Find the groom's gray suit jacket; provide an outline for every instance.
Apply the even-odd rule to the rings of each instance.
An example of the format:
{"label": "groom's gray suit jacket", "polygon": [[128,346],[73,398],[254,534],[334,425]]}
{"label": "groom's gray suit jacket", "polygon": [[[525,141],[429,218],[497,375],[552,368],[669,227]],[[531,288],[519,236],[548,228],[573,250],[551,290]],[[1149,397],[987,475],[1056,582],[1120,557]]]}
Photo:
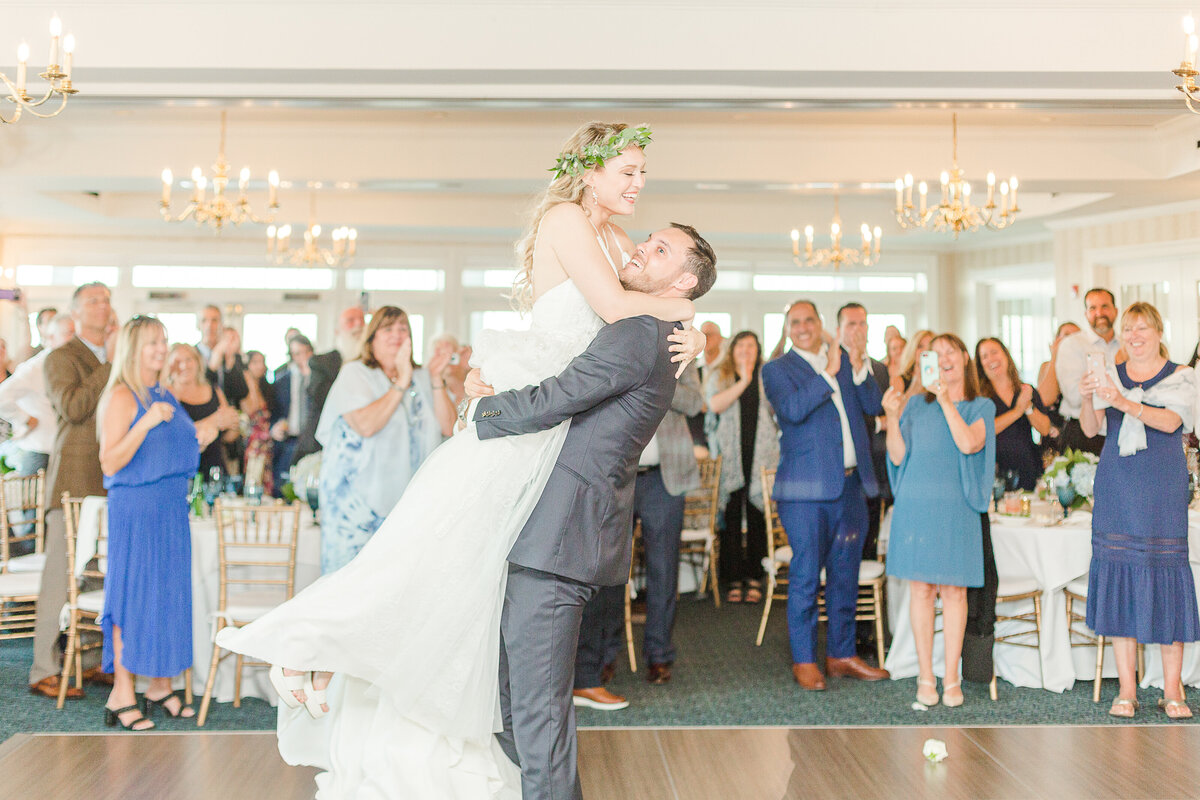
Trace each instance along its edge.
{"label": "groom's gray suit jacket", "polygon": [[618,321],[602,328],[587,349],[560,374],[539,384],[481,399],[473,416],[480,440],[544,430],[571,418],[570,429],[544,492],[507,557],[510,563],[594,585],[621,585],[629,579],[634,484],[638,460],[670,407],[676,383],[666,336],[678,325],[643,316]]}

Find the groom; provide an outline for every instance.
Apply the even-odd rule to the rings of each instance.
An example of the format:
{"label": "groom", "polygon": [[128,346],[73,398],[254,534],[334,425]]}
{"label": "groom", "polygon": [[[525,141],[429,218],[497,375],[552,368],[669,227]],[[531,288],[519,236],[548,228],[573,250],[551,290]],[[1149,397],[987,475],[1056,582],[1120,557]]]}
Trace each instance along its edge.
{"label": "groom", "polygon": [[[496,735],[507,755],[521,767],[523,800],[562,800],[582,797],[577,771],[575,719],[572,698],[574,664],[583,607],[600,586],[624,584],[629,578],[634,484],[639,456],[651,439],[670,406],[677,380],[667,337],[677,325],[644,316],[618,321],[601,329],[587,349],[559,375],[534,386],[480,399],[472,417],[480,440],[544,430],[571,418],[571,426],[546,488],[508,555],[509,569],[501,626],[500,687],[504,731]],[[692,227],[673,223],[636,247],[634,256],[619,272],[624,288],[664,297],[698,298],[710,289],[716,277],[714,250]]]}

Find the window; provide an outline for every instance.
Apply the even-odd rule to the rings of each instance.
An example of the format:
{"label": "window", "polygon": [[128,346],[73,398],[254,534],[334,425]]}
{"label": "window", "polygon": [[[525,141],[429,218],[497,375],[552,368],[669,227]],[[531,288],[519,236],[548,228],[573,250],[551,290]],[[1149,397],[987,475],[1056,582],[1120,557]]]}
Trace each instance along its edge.
{"label": "window", "polygon": [[763,356],[764,360],[769,359],[771,353],[780,339],[783,329],[786,314],[781,312],[764,313],[763,320],[762,336]]}
{"label": "window", "polygon": [[443,287],[443,274],[441,270],[425,269],[363,269],[361,277],[363,291],[440,291]]}
{"label": "window", "polygon": [[[318,315],[301,313],[246,313],[243,318],[242,334],[243,351],[256,350],[263,353],[269,370],[288,362],[289,357],[285,334],[288,328],[294,327],[315,343],[318,323]],[[198,338],[198,334],[193,332],[193,339]],[[195,324],[193,320],[193,331],[195,331]]]}
{"label": "window", "polygon": [[166,330],[167,341],[172,344],[179,343],[194,345],[199,341],[200,335],[197,324],[197,314],[192,312],[170,312],[153,314],[164,326]]}
{"label": "window", "polygon": [[528,330],[532,320],[531,315],[522,315],[518,312],[509,310],[474,311],[470,315],[469,327],[470,331],[470,342],[474,342],[482,331],[486,329],[495,330]]}
{"label": "window", "polygon": [[119,271],[118,267],[90,266],[19,265],[16,269],[16,282],[18,286],[78,286],[93,282],[100,282],[111,288],[117,285],[119,278]]}
{"label": "window", "polygon": [[998,302],[997,307],[1000,319],[1000,339],[1008,348],[1015,364],[1024,381],[1036,384],[1036,373],[1040,363],[1034,341],[1034,319],[1031,300],[1002,300]]}
{"label": "window", "polygon": [[906,327],[906,316],[902,314],[887,313],[875,314],[868,313],[868,335],[867,350],[869,355],[877,360],[882,361],[887,357],[887,350],[884,335],[888,326],[895,326],[903,337]]}
{"label": "window", "polygon": [[468,269],[462,272],[462,283],[464,287],[473,288],[484,288],[511,289],[517,274],[516,270],[510,269],[498,269],[472,270]]}
{"label": "window", "polygon": [[782,275],[759,274],[753,277],[753,287],[755,291],[818,292],[826,292],[839,291],[843,289],[843,280],[837,277],[826,276]]}
{"label": "window", "polygon": [[137,265],[133,267],[132,285],[141,288],[182,288],[212,289],[223,288],[252,289],[277,289],[306,291],[331,289],[334,285],[334,270],[322,268],[226,267]]}

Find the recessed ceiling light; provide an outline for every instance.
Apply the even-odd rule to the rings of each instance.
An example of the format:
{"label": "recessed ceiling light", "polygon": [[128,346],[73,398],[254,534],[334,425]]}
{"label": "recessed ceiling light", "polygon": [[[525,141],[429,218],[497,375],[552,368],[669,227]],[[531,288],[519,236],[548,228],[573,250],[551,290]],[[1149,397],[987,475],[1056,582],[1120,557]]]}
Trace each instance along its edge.
{"label": "recessed ceiling light", "polygon": [[721,183],[697,183],[695,185],[697,190],[704,191],[726,191],[731,188],[729,184]]}

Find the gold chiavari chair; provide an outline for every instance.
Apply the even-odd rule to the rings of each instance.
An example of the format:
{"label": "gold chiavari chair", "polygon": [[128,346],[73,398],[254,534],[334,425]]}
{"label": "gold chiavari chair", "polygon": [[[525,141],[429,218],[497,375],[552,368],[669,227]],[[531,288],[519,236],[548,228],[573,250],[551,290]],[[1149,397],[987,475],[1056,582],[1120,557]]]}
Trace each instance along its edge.
{"label": "gold chiavari chair", "polygon": [[[213,646],[210,668],[197,721],[198,726],[205,725],[220,661],[232,654],[221,655],[221,649],[215,642],[217,633],[226,626],[242,627],[293,596],[295,587],[296,552],[301,515],[305,508],[301,503],[266,505],[231,503],[218,499],[214,507],[218,548],[219,590],[217,610],[213,612]],[[240,709],[243,668],[247,666],[270,666],[264,662],[247,660],[242,654],[236,654],[233,706]]]}
{"label": "gold chiavari chair", "polygon": [[630,669],[633,673],[637,673],[636,650],[633,637],[633,627],[634,619],[632,604],[635,592],[634,581],[634,568],[637,563],[637,557],[641,539],[640,520],[635,521],[629,579],[625,587],[624,606],[624,626]]}
{"label": "gold chiavari chair", "polygon": [[717,578],[719,544],[716,532],[719,497],[719,480],[722,457],[699,461],[701,487],[685,496],[684,524],[681,535],[680,558],[690,564],[697,573],[698,594],[703,595],[707,587],[711,587],[715,607],[720,608],[720,593]]}
{"label": "gold chiavari chair", "polygon": [[[1032,580],[1010,580],[1001,578],[998,585],[996,603],[997,607],[1010,603],[1031,601],[1031,606],[1028,610],[1013,614],[1004,614],[997,612],[996,623],[1011,622],[1019,623],[1018,629],[1006,634],[995,637],[995,645],[1002,645],[1040,649],[1041,621],[1041,588]],[[993,701],[998,699],[997,679],[993,671],[988,693]]]}
{"label": "gold chiavari chair", "polygon": [[[64,492],[61,499],[64,512],[68,601],[64,610],[66,614],[66,644],[56,708],[63,709],[70,678],[74,673],[78,689],[83,687],[82,653],[87,650],[101,649],[103,645],[103,632],[98,619],[103,614],[104,589],[81,591],[81,582],[91,579],[103,582],[106,566],[107,540],[103,514],[97,522],[99,531],[96,542],[95,567],[76,570],[78,541],[84,498],[75,498]],[[92,634],[87,642],[82,635],[86,633]]]}
{"label": "gold chiavari chair", "polygon": [[[1081,603],[1086,607],[1089,581],[1088,576],[1084,575],[1068,584],[1063,590],[1066,601],[1066,610],[1071,648],[1092,646],[1097,648],[1093,695],[1093,702],[1099,702],[1100,698],[1104,658],[1104,648],[1113,644],[1106,636],[1096,634],[1086,626],[1086,615],[1075,610],[1075,602]],[[1137,660],[1135,670],[1135,675],[1139,683],[1145,673],[1144,656],[1144,647],[1139,643],[1137,650]]]}
{"label": "gold chiavari chair", "polygon": [[[44,545],[45,533],[45,491],[44,470],[38,470],[34,475],[7,475],[0,479],[0,573],[36,573],[40,575],[45,565]],[[34,542],[34,553],[13,557],[11,551],[14,544],[30,541]],[[15,533],[28,527],[29,532]]]}
{"label": "gold chiavari chair", "polygon": [[[775,480],[775,470],[763,468],[761,477],[764,501],[767,505],[766,520],[767,556],[764,560],[768,581],[763,614],[756,641],[757,647],[762,644],[773,600],[787,600],[788,569],[793,554],[778,513],[777,505],[772,497]],[[884,659],[884,615],[883,594],[886,577],[883,561],[867,559],[861,562],[860,566],[855,616],[856,621],[868,621],[874,623],[878,663],[882,666]],[[824,594],[824,575],[822,572],[822,588],[818,596],[819,622],[827,622]]]}

